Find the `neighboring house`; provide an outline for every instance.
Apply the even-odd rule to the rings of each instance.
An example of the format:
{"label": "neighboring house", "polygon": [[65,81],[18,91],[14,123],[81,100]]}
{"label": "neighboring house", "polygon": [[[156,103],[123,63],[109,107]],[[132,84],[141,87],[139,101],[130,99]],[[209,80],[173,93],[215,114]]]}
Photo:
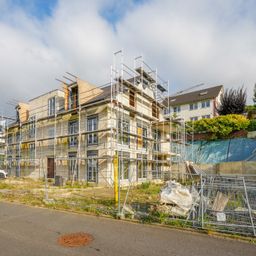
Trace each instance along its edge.
{"label": "neighboring house", "polygon": [[223,86],[221,85],[219,86],[211,87],[191,92],[174,95],[169,97],[169,106],[170,106],[169,110],[165,110],[165,115],[169,114],[172,116],[176,116],[184,119],[184,121],[195,121],[204,118],[211,118],[217,115],[216,107],[220,105],[220,97],[223,92]]}
{"label": "neighboring house", "polygon": [[8,128],[7,135],[7,150],[10,173],[19,175],[28,175],[41,178],[46,173],[48,178],[59,176],[72,180],[81,180],[104,184],[112,184],[114,179],[115,161],[118,157],[121,184],[130,181],[139,181],[162,178],[163,171],[170,170],[171,157],[170,146],[170,121],[164,118],[163,113],[164,106],[156,100],[155,92],[160,88],[160,93],[167,89],[162,87],[147,73],[140,68],[136,70],[138,76],[128,80],[121,79],[115,84],[100,88],[79,79],[69,84],[63,84],[63,90],[55,90],[33,99],[26,103],[21,103],[16,107],[17,113],[17,121]]}

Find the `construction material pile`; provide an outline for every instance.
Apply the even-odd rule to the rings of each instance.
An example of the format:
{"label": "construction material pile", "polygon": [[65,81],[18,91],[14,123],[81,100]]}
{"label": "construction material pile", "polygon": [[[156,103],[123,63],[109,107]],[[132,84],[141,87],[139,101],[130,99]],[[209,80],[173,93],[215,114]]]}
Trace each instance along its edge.
{"label": "construction material pile", "polygon": [[159,207],[158,205],[158,210],[167,214],[174,216],[181,216],[186,217],[195,204],[200,200],[198,192],[192,187],[192,189],[190,193],[189,189],[177,182],[173,180],[174,181],[171,181],[167,182],[167,184],[162,190],[160,194],[160,201],[161,205]]}

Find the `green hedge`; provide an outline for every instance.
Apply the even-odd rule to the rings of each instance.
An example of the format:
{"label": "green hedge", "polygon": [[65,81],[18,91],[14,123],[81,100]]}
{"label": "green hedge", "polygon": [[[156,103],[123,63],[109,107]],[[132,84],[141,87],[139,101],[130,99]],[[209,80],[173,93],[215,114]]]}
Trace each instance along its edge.
{"label": "green hedge", "polygon": [[250,119],[250,123],[248,127],[247,128],[248,131],[256,131],[256,119],[252,119],[251,121]]}
{"label": "green hedge", "polygon": [[195,133],[210,133],[212,134],[211,139],[221,139],[226,137],[234,131],[245,130],[246,130],[250,123],[250,122],[247,118],[242,115],[234,114],[230,114],[232,115],[219,116],[212,118],[205,119],[201,119],[197,121],[192,122],[192,121],[187,122],[188,128],[189,126],[188,130]]}

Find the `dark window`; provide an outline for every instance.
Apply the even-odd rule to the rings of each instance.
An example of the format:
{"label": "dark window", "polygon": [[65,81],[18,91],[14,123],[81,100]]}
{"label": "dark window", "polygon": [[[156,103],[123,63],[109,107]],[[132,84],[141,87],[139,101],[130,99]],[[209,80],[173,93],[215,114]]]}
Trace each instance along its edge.
{"label": "dark window", "polygon": [[146,178],[147,176],[148,163],[147,162],[147,155],[145,155],[137,154],[137,177],[138,179],[142,178]]}
{"label": "dark window", "polygon": [[79,103],[78,100],[78,86],[74,86],[76,87],[69,88],[69,108],[72,109],[77,108]]}
{"label": "dark window", "polygon": [[195,117],[191,117],[190,120],[193,121],[197,121],[198,119],[198,117],[196,115]]}
{"label": "dark window", "polygon": [[78,176],[78,166],[77,157],[77,153],[73,152],[75,153],[70,153],[68,154],[69,160],[69,179],[73,180],[77,180]]}
{"label": "dark window", "polygon": [[210,101],[209,100],[201,102],[201,107],[204,108],[210,107]]}
{"label": "dark window", "polygon": [[79,133],[78,132],[78,121],[76,120],[74,121],[70,121],[69,123],[68,132],[69,130],[69,135],[74,135],[74,136],[70,136],[69,139],[69,147],[74,147],[78,145],[78,139],[77,134],[75,137],[75,134]]}
{"label": "dark window", "polygon": [[87,120],[87,130],[88,132],[92,132],[87,135],[87,141],[88,145],[93,145],[98,144],[98,136],[97,132],[93,133],[93,131],[97,131],[98,129],[98,117],[96,116],[91,116],[93,117],[88,117]]}
{"label": "dark window", "polygon": [[33,117],[30,117],[28,128],[29,129],[28,131],[29,135],[28,133],[29,138],[34,138],[35,136],[35,116],[31,116]]}
{"label": "dark window", "polygon": [[190,104],[190,110],[194,110],[198,109],[198,103],[194,103]]}
{"label": "dark window", "polygon": [[153,136],[154,142],[153,147],[154,151],[160,151],[161,147],[161,142],[160,144],[161,138],[161,132],[158,130],[153,130]]}
{"label": "dark window", "polygon": [[118,125],[119,143],[122,143],[126,145],[129,145],[130,141],[129,130],[130,132],[130,124],[129,120],[125,119],[119,119],[118,121]]}
{"label": "dark window", "polygon": [[97,157],[98,155],[98,151],[97,151],[91,150],[93,151],[87,151],[87,181],[94,182],[98,182],[98,161]]}
{"label": "dark window", "polygon": [[173,108],[173,112],[176,113],[181,111],[181,110],[180,106],[176,106],[174,107]]}
{"label": "dark window", "polygon": [[55,97],[53,97],[49,99],[48,102],[48,116],[51,116],[55,114],[56,109],[55,102],[56,104],[55,99]]}
{"label": "dark window", "polygon": [[29,153],[30,159],[33,159],[35,156],[35,143],[31,143],[30,145],[29,143]]}

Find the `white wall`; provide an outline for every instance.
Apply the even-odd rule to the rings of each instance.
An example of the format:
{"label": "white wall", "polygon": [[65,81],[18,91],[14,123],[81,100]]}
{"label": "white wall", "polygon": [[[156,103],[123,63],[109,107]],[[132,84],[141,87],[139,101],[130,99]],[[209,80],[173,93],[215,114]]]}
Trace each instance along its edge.
{"label": "white wall", "polygon": [[[190,121],[190,118],[193,117],[198,117],[198,119],[201,119],[203,117],[201,116],[210,115],[210,117],[213,117],[214,115],[214,100],[212,99],[208,101],[210,101],[210,106],[208,107],[202,108],[201,103],[202,101],[197,102],[198,104],[198,108],[193,110],[190,110],[190,104],[188,104],[180,105],[180,112],[176,112],[177,117],[185,118],[183,119],[186,121]],[[174,113],[172,106],[170,114],[173,115]]]}

